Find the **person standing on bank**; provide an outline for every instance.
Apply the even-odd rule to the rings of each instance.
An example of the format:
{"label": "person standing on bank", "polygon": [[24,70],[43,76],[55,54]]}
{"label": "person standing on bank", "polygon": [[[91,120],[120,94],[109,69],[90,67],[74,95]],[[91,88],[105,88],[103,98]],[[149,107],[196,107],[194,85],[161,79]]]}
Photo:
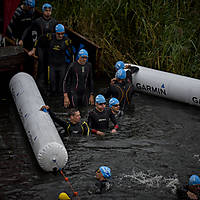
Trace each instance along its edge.
{"label": "person standing on bank", "polygon": [[42,6],[42,8],[43,16],[38,18],[37,19],[33,21],[32,25],[26,30],[24,34],[26,34],[29,32],[29,28],[30,29],[32,33],[32,37],[34,38],[35,44],[32,50],[28,52],[28,55],[31,56],[35,56],[36,53],[38,56],[38,69],[36,70],[37,72],[37,82],[40,89],[44,89],[42,88],[47,85],[48,75],[48,47],[44,48],[37,48],[36,50],[37,42],[38,40],[41,35],[46,35],[46,34],[55,32],[55,27],[58,23],[57,22],[54,18],[51,17],[52,13],[52,7],[50,4],[46,3]]}
{"label": "person standing on bank", "polygon": [[40,110],[44,111],[46,108],[46,111],[48,111],[53,120],[58,124],[65,129],[65,134],[68,136],[89,136],[90,134],[90,129],[86,121],[81,122],[81,116],[79,110],[75,109],[76,108],[71,108],[69,112],[69,120],[64,121],[57,117],[56,117],[55,113],[53,113],[48,105],[43,105]]}
{"label": "person standing on bank", "polygon": [[94,105],[94,88],[93,77],[92,66],[90,62],[87,62],[88,58],[88,53],[85,49],[81,49],[78,54],[78,60],[70,64],[68,69],[64,78],[63,84],[64,102],[64,107],[73,107],[88,106],[88,104]]}
{"label": "person standing on bank", "polygon": [[96,134],[99,135],[105,135],[105,133],[104,132],[109,129],[109,120],[111,120],[114,125],[114,127],[111,131],[111,133],[116,133],[119,127],[117,124],[116,118],[115,117],[110,108],[106,108],[106,101],[103,95],[100,94],[96,96],[95,101],[95,109],[89,112],[88,120],[88,124],[91,129],[91,132]]}
{"label": "person standing on bank", "polygon": [[[70,59],[72,63],[73,57],[73,51],[71,43],[71,40],[66,36],[64,36],[65,30],[64,26],[62,24],[58,24],[55,28],[56,33],[50,33],[44,36],[41,36],[38,41],[37,45],[41,48],[45,47],[43,46],[48,46],[48,64],[50,67],[50,91],[52,95],[61,95],[62,93],[63,80],[66,72],[67,67],[66,58]],[[66,54],[66,50],[71,53],[69,54],[71,55],[69,58],[67,52]]]}
{"label": "person standing on bank", "polygon": [[24,0],[22,4],[19,5],[15,11],[9,24],[6,31],[6,36],[15,41],[16,43],[18,39],[19,41],[19,45],[21,45],[22,47],[23,43],[22,39],[23,37],[23,33],[25,30],[31,23],[34,17],[35,9],[35,0]]}

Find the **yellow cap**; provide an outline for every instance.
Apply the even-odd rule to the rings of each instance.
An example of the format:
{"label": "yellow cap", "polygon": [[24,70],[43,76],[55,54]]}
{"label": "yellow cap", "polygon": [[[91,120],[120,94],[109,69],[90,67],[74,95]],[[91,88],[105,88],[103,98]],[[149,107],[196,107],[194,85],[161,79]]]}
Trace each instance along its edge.
{"label": "yellow cap", "polygon": [[64,192],[63,192],[59,194],[59,200],[70,200],[69,196]]}

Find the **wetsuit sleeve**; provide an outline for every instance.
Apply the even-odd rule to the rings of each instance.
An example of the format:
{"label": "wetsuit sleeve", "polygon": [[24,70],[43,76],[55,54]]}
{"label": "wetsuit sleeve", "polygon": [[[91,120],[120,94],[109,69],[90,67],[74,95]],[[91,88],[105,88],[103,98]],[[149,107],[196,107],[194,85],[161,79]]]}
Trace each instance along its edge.
{"label": "wetsuit sleeve", "polygon": [[97,133],[97,130],[95,128],[95,122],[92,112],[90,112],[88,118],[88,124],[90,128],[92,133]]}
{"label": "wetsuit sleeve", "polygon": [[110,97],[111,95],[111,85],[108,86],[110,87],[105,88],[103,92],[103,94],[106,99]]}
{"label": "wetsuit sleeve", "polygon": [[56,113],[54,113],[49,109],[48,111],[52,119],[58,124],[62,127],[66,129],[67,129],[68,123],[67,125],[66,121],[60,119],[54,114]]}
{"label": "wetsuit sleeve", "polygon": [[28,34],[28,32],[29,34],[31,30],[31,26],[29,26],[29,27],[25,29],[22,35],[21,40],[24,41]]}
{"label": "wetsuit sleeve", "polygon": [[12,17],[10,22],[7,28],[6,33],[7,36],[13,39],[16,39],[15,30],[18,30],[16,29],[20,27],[17,27],[17,24],[19,20],[22,15],[23,11],[22,11],[21,7],[18,7],[15,11],[13,16]]}
{"label": "wetsuit sleeve", "polygon": [[93,77],[92,66],[90,63],[89,68],[89,90],[90,94],[92,94],[93,96],[94,92],[94,84]]}
{"label": "wetsuit sleeve", "polygon": [[114,125],[114,129],[118,129],[119,127],[117,123],[117,121],[114,114],[110,111],[112,110],[109,110],[110,114],[109,116],[111,120]]}
{"label": "wetsuit sleeve", "polygon": [[87,123],[87,122],[84,121],[82,124],[83,131],[83,135],[88,136],[90,135],[90,129]]}
{"label": "wetsuit sleeve", "polygon": [[185,200],[189,199],[187,193],[188,191],[189,190],[184,187],[178,187],[176,191],[177,198],[181,200]]}
{"label": "wetsuit sleeve", "polygon": [[66,39],[65,41],[66,49],[69,54],[69,56],[66,52],[66,55],[70,60],[72,63],[74,60],[74,54],[72,46],[72,41],[70,39]]}
{"label": "wetsuit sleeve", "polygon": [[69,68],[66,73],[63,81],[63,92],[65,93],[69,93],[71,89],[72,74],[72,70],[73,64],[72,62],[69,66]]}

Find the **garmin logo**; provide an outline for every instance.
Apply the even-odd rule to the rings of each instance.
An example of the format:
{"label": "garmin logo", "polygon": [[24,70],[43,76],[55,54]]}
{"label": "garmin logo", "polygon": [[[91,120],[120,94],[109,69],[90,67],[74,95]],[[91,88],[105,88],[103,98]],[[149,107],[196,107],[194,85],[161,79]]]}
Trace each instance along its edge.
{"label": "garmin logo", "polygon": [[200,104],[200,99],[196,97],[192,97],[192,101],[196,104]]}
{"label": "garmin logo", "polygon": [[106,121],[105,117],[104,119],[100,119],[98,120],[99,122]]}
{"label": "garmin logo", "polygon": [[166,96],[167,94],[167,92],[166,92],[164,84],[161,85],[161,88],[154,87],[149,85],[139,84],[141,83],[136,83],[136,85],[137,89],[148,92],[153,93],[155,93],[159,95],[163,95]]}

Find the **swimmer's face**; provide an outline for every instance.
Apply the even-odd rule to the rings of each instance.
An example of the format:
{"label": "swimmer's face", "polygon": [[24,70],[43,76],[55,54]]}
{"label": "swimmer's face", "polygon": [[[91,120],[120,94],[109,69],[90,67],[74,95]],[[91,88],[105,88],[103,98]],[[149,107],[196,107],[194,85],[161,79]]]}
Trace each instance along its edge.
{"label": "swimmer's face", "polygon": [[80,56],[78,60],[78,61],[81,65],[85,65],[87,61],[88,57],[86,56]]}
{"label": "swimmer's face", "polygon": [[56,39],[58,40],[62,40],[64,36],[64,32],[56,32]]}
{"label": "swimmer's face", "polygon": [[50,18],[52,11],[52,9],[50,8],[45,8],[45,10],[43,12],[44,17],[46,18]]}
{"label": "swimmer's face", "polygon": [[101,112],[105,109],[106,105],[106,103],[97,103],[95,104],[97,109]]}
{"label": "swimmer's face", "polygon": [[121,105],[117,104],[112,106],[112,110],[114,110],[114,112],[118,112],[120,108],[120,106]]}
{"label": "swimmer's face", "polygon": [[79,111],[78,111],[74,113],[75,114],[70,116],[70,120],[72,123],[76,123],[80,122],[81,116]]}

